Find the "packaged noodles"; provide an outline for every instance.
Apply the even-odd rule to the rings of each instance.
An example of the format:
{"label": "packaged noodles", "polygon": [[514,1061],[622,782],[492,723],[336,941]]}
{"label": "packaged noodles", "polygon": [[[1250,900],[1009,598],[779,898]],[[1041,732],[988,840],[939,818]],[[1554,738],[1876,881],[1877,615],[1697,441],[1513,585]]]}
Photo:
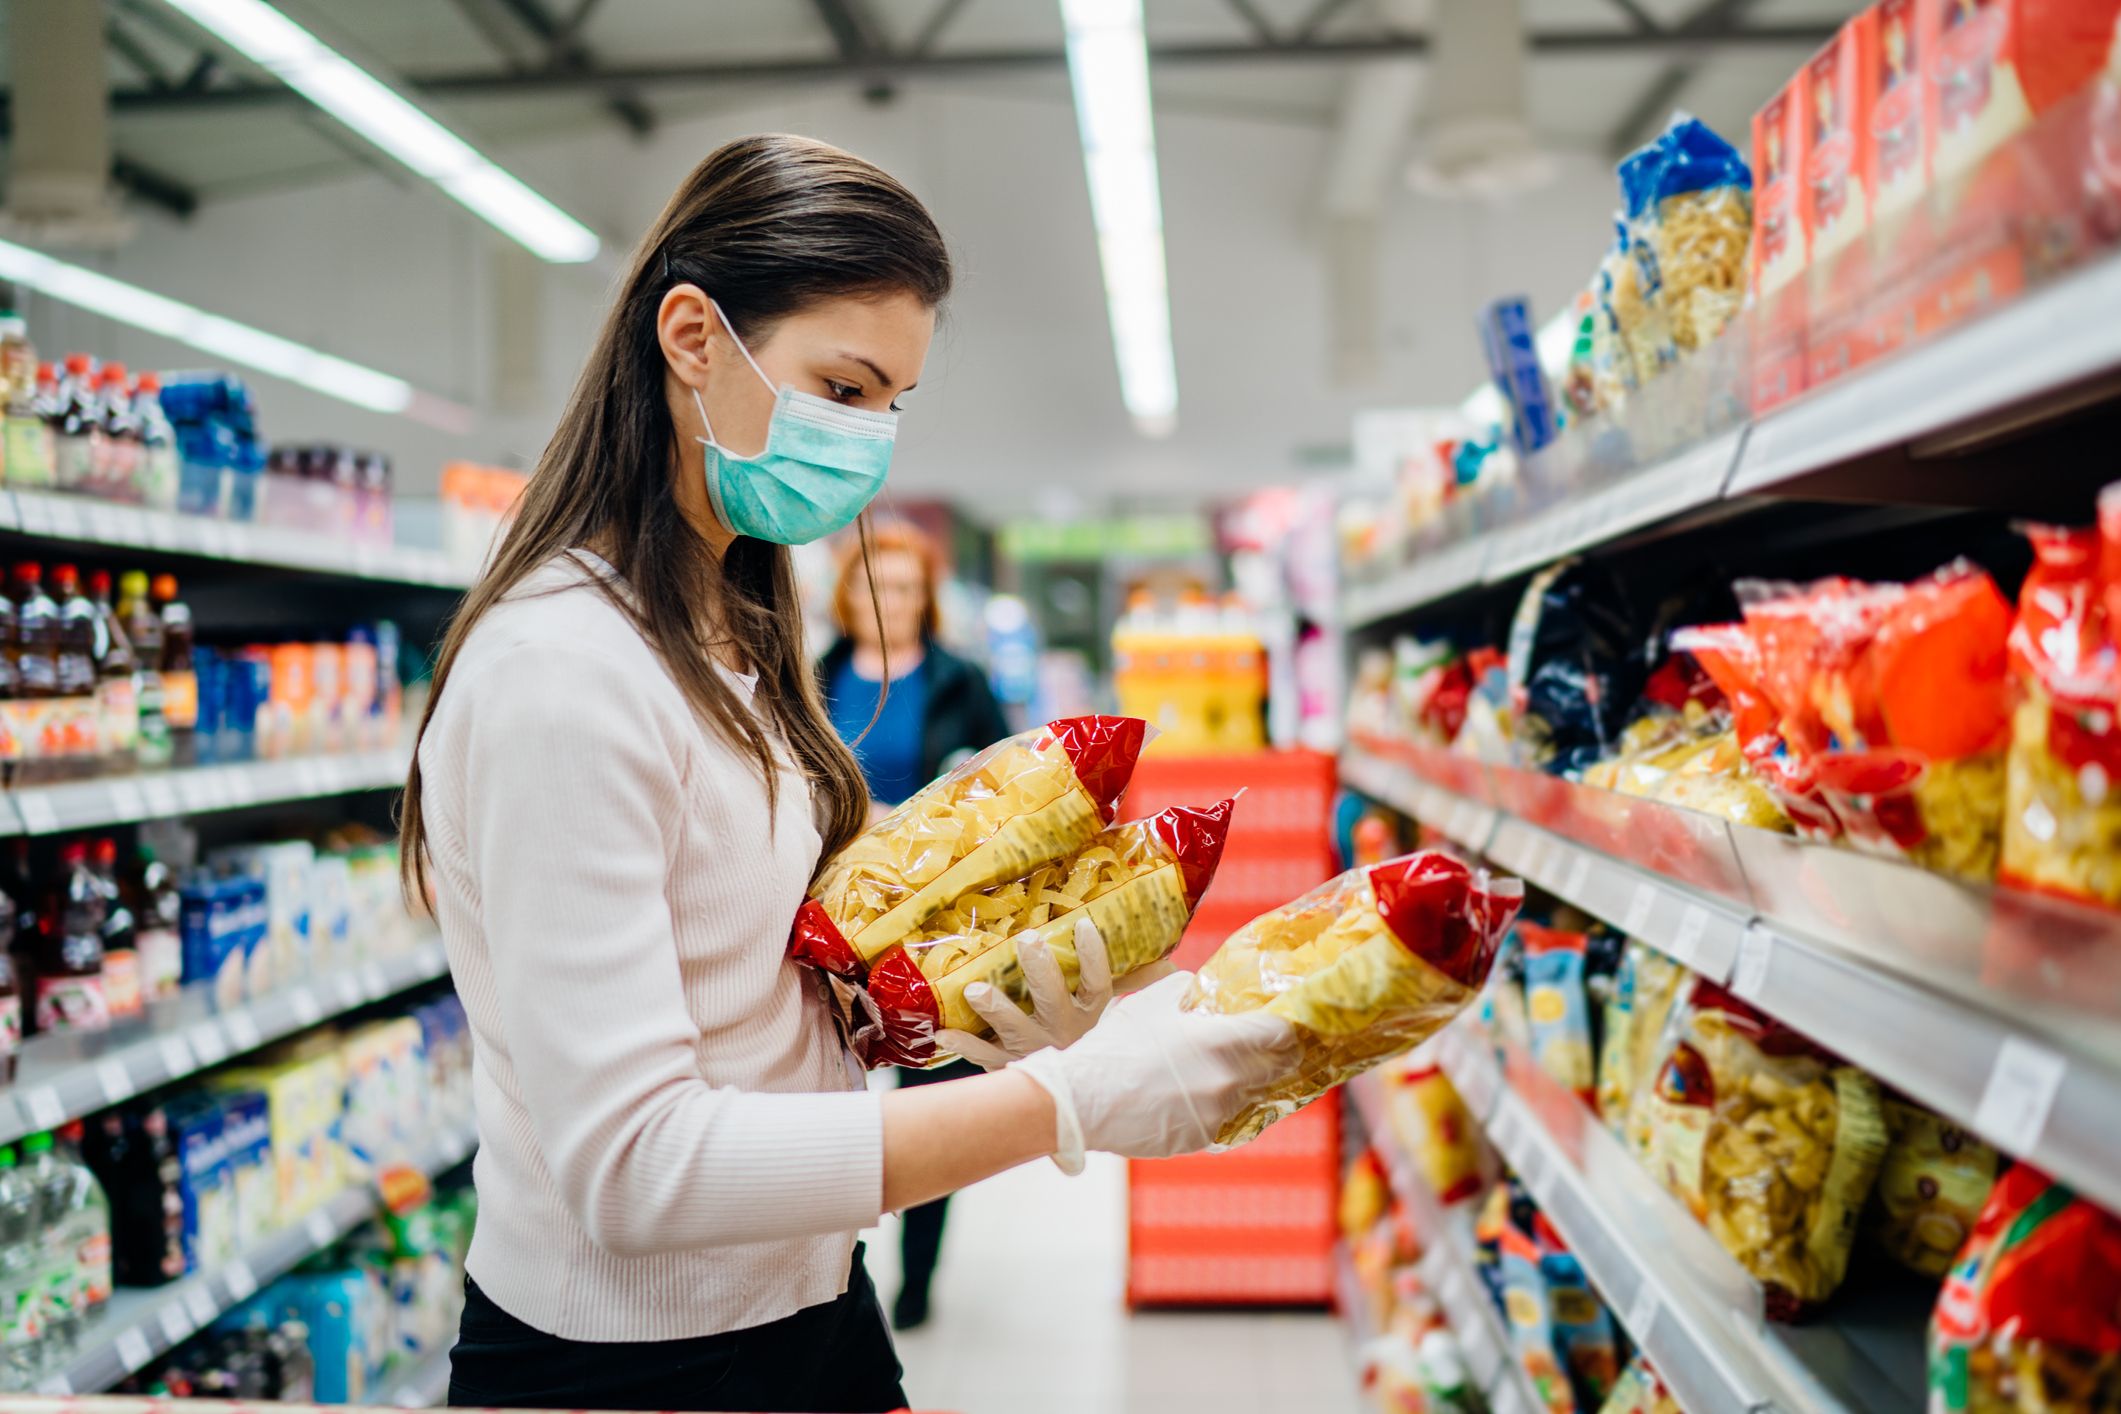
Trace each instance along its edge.
{"label": "packaged noodles", "polygon": [[1226,1014],[1266,1009],[1289,1021],[1299,1039],[1299,1063],[1263,1099],[1231,1120],[1217,1142],[1239,1144],[1333,1086],[1420,1042],[1449,1022],[1478,995],[1500,942],[1522,902],[1522,882],[1492,877],[1444,853],[1421,852],[1343,874],[1289,903],[1256,918],[1228,938],[1199,971],[1185,1005]]}
{"label": "packaged noodles", "polygon": [[1944,1276],[1964,1246],[1996,1180],[2000,1159],[1997,1151],[1967,1131],[1912,1102],[1888,1094],[1883,1101],[1889,1142],[1879,1173],[1869,1223],[1871,1234],[1889,1255],[1918,1274],[1934,1279]]}
{"label": "packaged noodles", "polygon": [[1998,1180],[1970,1238],[1940,1292],[1931,1323],[1928,1380],[1930,1414],[2113,1414],[2121,1405],[2121,1273],[2121,1221],[2089,1204],[2027,1165],[2016,1164]]}
{"label": "packaged noodles", "polygon": [[834,953],[830,937],[814,941],[815,915],[798,918],[796,953],[811,962],[832,959],[855,1051],[867,1064],[932,1065],[950,1058],[933,1044],[937,1029],[950,1028],[985,1036],[989,1026],[965,1001],[965,989],[977,981],[990,984],[1028,1013],[1033,1003],[1016,952],[1020,941],[1036,935],[1045,942],[1071,988],[1078,978],[1073,929],[1079,921],[1093,922],[1102,938],[1115,979],[1162,959],[1174,950],[1218,867],[1235,801],[1226,800],[1211,808],[1176,807],[1104,830],[1071,854],[1033,868],[1026,875],[957,896],[863,969],[851,969]]}
{"label": "packaged noodles", "polygon": [[1674,1018],[1649,1100],[1650,1136],[1646,1161],[1653,1176],[1683,1201],[1717,1239],[1766,1289],[1768,1316],[1778,1320],[1798,1320],[1835,1291],[1845,1273],[1857,1226],[1887,1145],[1876,1082],[1706,980],[1695,981],[1684,1012]]}
{"label": "packaged noodles", "polygon": [[[1681,352],[1691,352],[1712,342],[1741,307],[1746,288],[1752,220],[1751,173],[1736,149],[1698,119],[1680,113],[1651,147],[1654,158],[1634,175],[1644,189],[1629,193],[1631,210],[1640,202],[1662,280],[1662,304],[1673,342]],[[1622,178],[1626,185],[1630,169],[1623,163]]]}
{"label": "packaged noodles", "polygon": [[1533,1058],[1547,1074],[1591,1104],[1594,1100],[1592,1033],[1586,965],[1591,940],[1586,933],[1544,926],[1521,919],[1514,925],[1525,952],[1525,1003]]}
{"label": "packaged noodles", "polygon": [[825,866],[797,920],[790,950],[833,973],[852,973],[881,955],[954,900],[997,883],[1022,878],[1038,866],[1076,852],[1110,822],[1144,743],[1147,724],[1133,717],[1087,716],[1056,721],[992,745],[924,788],[871,827]]}

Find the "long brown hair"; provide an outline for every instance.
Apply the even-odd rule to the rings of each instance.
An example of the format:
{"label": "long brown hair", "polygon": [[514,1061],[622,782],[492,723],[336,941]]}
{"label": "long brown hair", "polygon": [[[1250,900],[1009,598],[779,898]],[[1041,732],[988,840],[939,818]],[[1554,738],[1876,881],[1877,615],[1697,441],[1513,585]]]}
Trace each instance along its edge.
{"label": "long brown hair", "polygon": [[[788,549],[740,536],[719,561],[680,513],[671,478],[677,435],[665,398],[665,361],[656,330],[659,303],[674,284],[695,284],[714,298],[740,338],[755,349],[775,322],[825,299],[908,293],[933,309],[948,296],[951,260],[936,224],[912,192],[875,166],[829,145],[790,135],[760,135],[725,144],[696,166],[644,237],[509,530],[490,565],[455,613],[444,640],[419,734],[423,737],[466,639],[483,616],[547,562],[567,550],[592,547],[609,560],[631,592],[603,591],[634,622],[704,724],[754,761],[771,799],[777,798],[777,771],[770,732],[711,665],[705,642],[728,644],[759,676],[754,700],[812,786],[826,858],[846,846],[864,826],[869,798],[859,768],[822,708],[803,640],[803,622]],[[400,810],[401,865],[408,902],[424,908],[427,882],[421,772],[416,749]]]}

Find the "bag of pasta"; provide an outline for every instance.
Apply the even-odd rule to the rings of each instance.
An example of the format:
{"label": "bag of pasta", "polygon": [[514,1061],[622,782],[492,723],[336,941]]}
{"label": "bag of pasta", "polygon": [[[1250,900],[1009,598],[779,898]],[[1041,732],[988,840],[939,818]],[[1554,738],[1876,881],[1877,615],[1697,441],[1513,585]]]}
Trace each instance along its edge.
{"label": "bag of pasta", "polygon": [[1868,1221],[1869,1232],[1886,1253],[1921,1276],[1942,1278],[1960,1253],[1994,1185],[2001,1158],[1996,1150],[1969,1132],[1918,1105],[1892,1094],[1883,1099],[1889,1146],[1882,1162]]}
{"label": "bag of pasta", "polygon": [[854,976],[953,900],[995,884],[1022,878],[1038,866],[1076,852],[1111,821],[1145,741],[1146,725],[1141,719],[1111,716],[1064,718],[994,744],[943,775],[878,821],[824,867],[791,930],[790,953],[832,974]]}
{"label": "bag of pasta", "polygon": [[1930,1414],[2114,1414],[2121,1409],[2121,1222],[2025,1164],[2015,1165],[1998,1180],[1970,1238],[1940,1291],[1931,1322],[1928,1379]]}
{"label": "bag of pasta", "polygon": [[2121,588],[2121,486],[2101,493],[2099,531],[2035,527],[2027,531],[2036,560],[2022,587],[2009,645],[2014,692],[1999,876],[2006,883],[2109,907],[2121,907],[2121,793],[2113,785],[2121,776],[2121,654],[2114,643],[2121,630],[2108,604]]}
{"label": "bag of pasta", "polygon": [[[1751,172],[1737,150],[1697,118],[1678,113],[1661,136],[1645,151],[1651,155],[1637,177],[1644,190],[1630,194],[1630,207],[1642,206],[1635,226],[1653,246],[1662,283],[1662,305],[1673,343],[1683,355],[1712,343],[1744,303],[1752,223]],[[1628,167],[1623,163],[1623,183],[1628,182]]]}
{"label": "bag of pasta", "polygon": [[1596,1106],[1609,1131],[1624,1138],[1629,1134],[1629,1117],[1673,1004],[1687,973],[1685,967],[1637,939],[1628,939],[1605,1004],[1596,1075]]}
{"label": "bag of pasta", "polygon": [[1683,1015],[1675,1017],[1650,1095],[1649,1169],[1765,1288],[1767,1315],[1776,1320],[1800,1320],[1838,1288],[1887,1142],[1876,1082],[1704,979],[1695,980]]}
{"label": "bag of pasta", "polygon": [[1422,1042],[1456,1017],[1481,991],[1501,940],[1522,902],[1522,882],[1493,877],[1441,852],[1426,851],[1344,873],[1282,907],[1261,915],[1231,935],[1200,969],[1186,1000],[1187,1008],[1227,1014],[1266,1009],[1289,1021],[1299,1041],[1298,1063],[1261,1100],[1231,1120],[1216,1140],[1225,1146],[1243,1142],[1336,1084]]}
{"label": "bag of pasta", "polygon": [[1176,948],[1219,864],[1235,801],[1226,800],[1210,808],[1177,807],[1106,829],[1072,854],[1035,868],[1023,877],[960,895],[869,964],[850,1018],[855,1053],[867,1063],[926,1067],[951,1058],[934,1044],[937,1030],[947,1028],[987,1037],[992,1029],[966,1000],[966,988],[985,983],[1029,1014],[1033,1003],[1017,947],[1032,935],[1042,939],[1071,989],[1080,975],[1073,934],[1079,921],[1094,924],[1104,944],[1111,976],[1118,979],[1167,957]]}

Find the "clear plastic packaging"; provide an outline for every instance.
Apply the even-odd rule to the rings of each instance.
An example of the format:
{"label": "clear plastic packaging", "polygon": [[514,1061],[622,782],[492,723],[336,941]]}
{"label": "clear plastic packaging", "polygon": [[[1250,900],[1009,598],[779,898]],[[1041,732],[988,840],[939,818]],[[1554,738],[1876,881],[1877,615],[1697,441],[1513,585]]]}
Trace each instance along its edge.
{"label": "clear plastic packaging", "polygon": [[1995,1183],[2000,1161],[1997,1151],[1966,1130],[1909,1101],[1888,1094],[1883,1101],[1890,1143],[1881,1166],[1868,1224],[1872,1236],[1888,1255],[1922,1276],[1934,1279],[1944,1276],[1964,1246]]}
{"label": "clear plastic packaging", "polygon": [[1648,238],[1655,250],[1662,283],[1662,305],[1672,341],[1681,353],[1690,353],[1711,343],[1741,308],[1746,290],[1752,222],[1751,173],[1737,150],[1699,120],[1680,113],[1652,147],[1656,158],[1638,177],[1647,184],[1641,196]]}
{"label": "clear plastic packaging", "polygon": [[1486,979],[1502,938],[1522,902],[1522,882],[1493,876],[1433,850],[1347,872],[1249,923],[1228,938],[1196,975],[1186,1006],[1226,1014],[1266,1009],[1290,1022],[1299,1040],[1299,1062],[1261,1100],[1233,1118],[1217,1138],[1220,1145],[1240,1144],[1333,1086],[1427,1039],[1474,1001]]}
{"label": "clear plastic packaging", "polygon": [[995,743],[931,783],[876,823],[826,865],[794,924],[790,951],[831,972],[852,973],[884,954],[935,913],[965,894],[1028,875],[1036,867],[1076,852],[1111,821],[1146,738],[1146,723],[1133,717],[1089,716],[1059,720]]}

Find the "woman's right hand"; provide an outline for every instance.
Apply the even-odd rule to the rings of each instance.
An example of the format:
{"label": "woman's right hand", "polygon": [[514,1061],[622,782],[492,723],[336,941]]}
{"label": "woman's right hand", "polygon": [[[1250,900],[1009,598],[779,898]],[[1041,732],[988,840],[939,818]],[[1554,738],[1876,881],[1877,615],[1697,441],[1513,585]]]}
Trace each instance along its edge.
{"label": "woman's right hand", "polygon": [[1113,1004],[1095,1028],[1066,1050],[1040,1049],[1010,1067],[1027,1074],[1051,1095],[1057,1114],[1057,1163],[1068,1173],[1079,1172],[1086,1149],[1140,1158],[1166,1157],[1207,1147],[1230,1119],[1261,1095],[1295,1063],[1296,1036],[1287,1022],[1265,1011],[1231,1015],[1181,1010],[1192,976],[1181,971]]}

